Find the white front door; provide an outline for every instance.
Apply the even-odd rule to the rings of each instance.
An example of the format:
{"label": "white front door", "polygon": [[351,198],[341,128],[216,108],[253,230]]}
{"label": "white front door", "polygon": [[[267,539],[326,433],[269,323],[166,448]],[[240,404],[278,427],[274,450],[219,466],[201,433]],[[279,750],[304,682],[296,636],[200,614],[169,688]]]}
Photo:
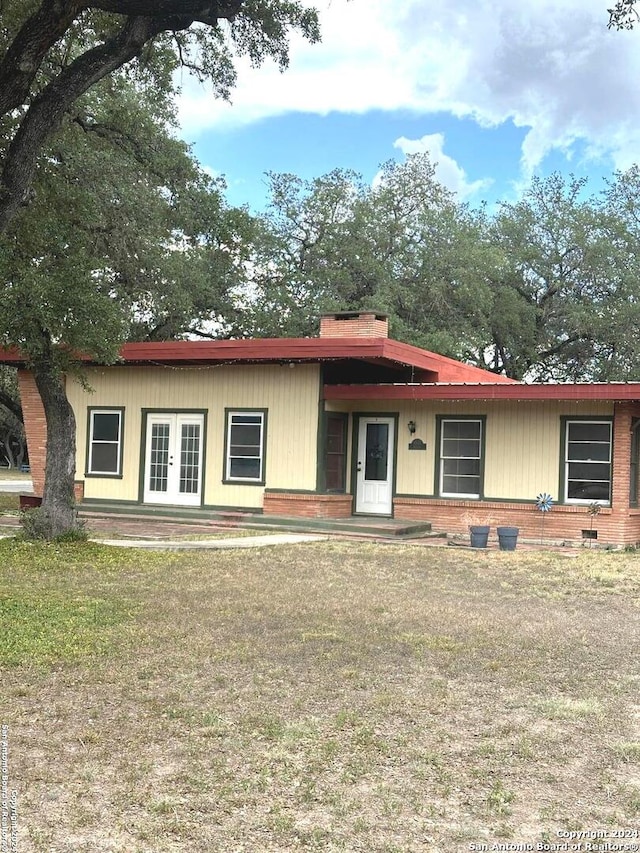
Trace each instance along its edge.
{"label": "white front door", "polygon": [[355,509],[356,513],[392,516],[394,441],[394,419],[387,417],[361,417],[359,423],[356,468],[356,492]]}
{"label": "white front door", "polygon": [[204,416],[197,414],[176,414],[149,414],[147,420],[144,492],[143,499],[144,503],[159,503],[177,505],[201,505],[202,471],[202,452]]}

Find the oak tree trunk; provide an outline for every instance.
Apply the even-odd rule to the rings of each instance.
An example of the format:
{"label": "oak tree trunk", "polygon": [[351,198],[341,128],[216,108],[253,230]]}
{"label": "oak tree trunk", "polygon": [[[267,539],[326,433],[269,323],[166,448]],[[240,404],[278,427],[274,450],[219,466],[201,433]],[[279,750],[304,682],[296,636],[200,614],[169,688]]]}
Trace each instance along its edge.
{"label": "oak tree trunk", "polygon": [[34,377],[43,405],[46,420],[47,432],[45,481],[41,513],[44,538],[51,539],[74,530],[78,527],[75,506],[74,487],[76,446],[76,426],[74,412],[67,398],[64,377],[51,365],[40,363],[34,367]]}

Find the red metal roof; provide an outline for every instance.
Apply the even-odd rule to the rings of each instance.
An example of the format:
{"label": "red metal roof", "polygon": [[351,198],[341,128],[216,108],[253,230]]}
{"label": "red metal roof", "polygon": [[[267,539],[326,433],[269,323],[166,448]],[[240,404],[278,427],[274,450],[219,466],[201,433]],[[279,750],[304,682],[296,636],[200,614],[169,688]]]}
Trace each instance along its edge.
{"label": "red metal roof", "polygon": [[333,400],[537,400],[566,400],[615,401],[640,400],[640,382],[618,383],[590,383],[534,384],[518,383],[504,384],[492,383],[444,383],[400,384],[324,385],[324,399]]}
{"label": "red metal roof", "polygon": [[[387,367],[412,367],[421,372],[427,372],[429,381],[456,382],[473,382],[486,381],[511,384],[513,380],[401,342],[381,337],[327,337],[323,338],[288,338],[202,341],[178,341],[126,343],[120,350],[121,364],[214,364],[219,363],[318,362],[345,359],[361,360]],[[24,364],[24,359],[16,348],[0,350],[0,363]]]}
{"label": "red metal roof", "polygon": [[125,362],[132,363],[158,362],[163,363],[195,362],[202,363],[305,361],[312,362],[341,359],[372,360],[388,366],[407,366],[434,373],[434,380],[445,381],[487,381],[488,377],[499,383],[512,383],[508,379],[411,345],[385,338],[355,337],[351,338],[328,337],[324,338],[257,339],[242,340],[188,341],[125,344],[120,351]]}

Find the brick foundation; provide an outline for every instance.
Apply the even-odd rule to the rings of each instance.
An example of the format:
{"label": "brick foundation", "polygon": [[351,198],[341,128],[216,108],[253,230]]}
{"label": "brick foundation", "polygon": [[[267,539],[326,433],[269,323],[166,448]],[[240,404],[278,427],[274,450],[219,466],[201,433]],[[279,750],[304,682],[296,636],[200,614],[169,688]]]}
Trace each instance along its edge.
{"label": "brick foundation", "polygon": [[263,506],[263,514],[287,517],[324,518],[343,518],[350,517],[352,513],[352,495],[310,494],[287,492],[271,492],[267,490],[264,495]]}
{"label": "brick foundation", "polygon": [[[522,539],[577,542],[583,540],[583,532],[590,529],[591,518],[585,506],[554,505],[551,511],[542,518],[542,513],[537,510],[534,503],[484,502],[467,502],[463,501],[398,497],[394,501],[394,517],[410,520],[431,522],[434,529],[451,534],[468,534],[469,524],[489,524],[492,529],[491,534],[495,538],[497,526],[518,526]],[[640,537],[634,530],[639,520],[627,515],[629,530],[621,529],[620,519],[611,508],[606,507],[594,519],[593,530],[597,532],[597,544],[614,545],[635,544]]]}

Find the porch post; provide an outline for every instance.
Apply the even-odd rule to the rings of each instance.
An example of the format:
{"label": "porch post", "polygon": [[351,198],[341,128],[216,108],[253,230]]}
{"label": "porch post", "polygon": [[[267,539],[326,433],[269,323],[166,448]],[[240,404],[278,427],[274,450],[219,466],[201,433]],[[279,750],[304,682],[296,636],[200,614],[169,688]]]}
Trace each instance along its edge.
{"label": "porch post", "polygon": [[629,530],[630,512],[630,462],[632,438],[631,429],[633,404],[626,402],[617,402],[614,406],[613,440],[612,481],[612,494],[611,498],[612,512],[612,526],[615,531],[615,539],[621,543],[628,543],[633,536]]}
{"label": "porch post", "polygon": [[20,397],[23,415],[34,494],[40,498],[44,492],[47,434],[47,428],[44,408],[32,372],[21,368],[18,372],[18,380]]}

